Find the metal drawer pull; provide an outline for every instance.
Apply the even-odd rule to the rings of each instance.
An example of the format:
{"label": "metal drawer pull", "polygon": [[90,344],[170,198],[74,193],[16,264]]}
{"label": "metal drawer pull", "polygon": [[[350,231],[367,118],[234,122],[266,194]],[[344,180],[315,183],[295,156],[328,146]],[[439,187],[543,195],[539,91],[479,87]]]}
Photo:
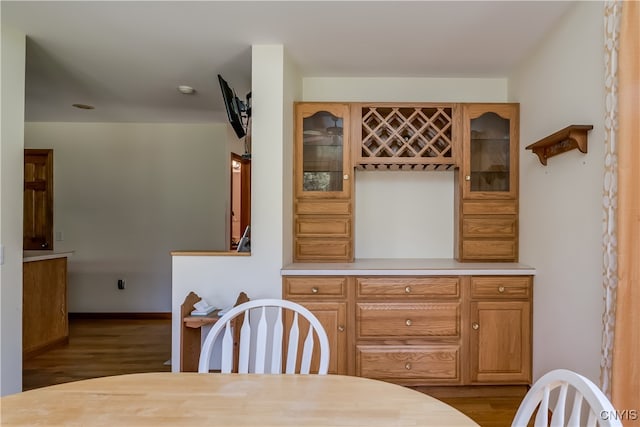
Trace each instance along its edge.
{"label": "metal drawer pull", "polygon": [[405,369],[407,370],[411,370],[412,366],[411,363],[407,362],[405,365]]}
{"label": "metal drawer pull", "polygon": [[319,291],[320,290],[316,287],[312,287],[311,292],[315,294],[317,294]]}
{"label": "metal drawer pull", "polygon": [[478,330],[479,328],[479,324],[477,322],[473,322],[472,324],[472,328],[475,330]]}
{"label": "metal drawer pull", "polygon": [[505,287],[503,286],[499,286],[498,288],[498,292],[500,293],[504,293],[505,291]]}
{"label": "metal drawer pull", "polygon": [[405,322],[406,326],[410,326],[412,325],[412,321],[411,319],[407,319]]}
{"label": "metal drawer pull", "polygon": [[405,289],[405,293],[409,294],[411,292],[411,288],[410,286],[406,286]]}
{"label": "metal drawer pull", "polygon": [[343,325],[339,325],[338,327],[338,331],[340,332],[344,332],[345,328]]}

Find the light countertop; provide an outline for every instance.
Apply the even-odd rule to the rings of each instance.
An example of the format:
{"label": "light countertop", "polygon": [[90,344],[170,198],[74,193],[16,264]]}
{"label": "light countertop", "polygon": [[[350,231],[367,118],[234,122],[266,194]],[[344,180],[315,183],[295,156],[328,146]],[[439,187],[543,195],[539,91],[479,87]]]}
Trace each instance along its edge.
{"label": "light countertop", "polygon": [[357,259],[351,263],[295,263],[284,266],[281,270],[281,276],[308,275],[401,275],[421,276],[444,275],[535,275],[535,268],[524,264],[516,263],[481,263],[459,262],[453,259],[379,259],[369,258],[367,259]]}
{"label": "light countertop", "polygon": [[29,250],[27,251],[23,251],[23,262],[30,262],[61,258],[71,256],[75,251],[34,251]]}

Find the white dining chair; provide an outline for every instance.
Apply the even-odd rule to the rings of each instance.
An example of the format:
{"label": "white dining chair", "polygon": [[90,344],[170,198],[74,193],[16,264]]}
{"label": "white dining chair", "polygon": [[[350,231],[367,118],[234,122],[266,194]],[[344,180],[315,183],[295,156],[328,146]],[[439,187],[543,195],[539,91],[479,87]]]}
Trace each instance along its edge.
{"label": "white dining chair", "polygon": [[[289,374],[309,374],[315,345],[319,344],[319,362],[317,374],[327,375],[329,360],[329,342],[326,332],[314,314],[301,305],[291,301],[278,299],[256,299],[238,305],[230,310],[215,323],[207,335],[201,349],[198,373],[209,373],[211,357],[215,341],[222,333],[221,373],[236,372],[241,373],[264,373],[281,374],[283,370],[283,349],[287,350],[283,373]],[[234,336],[233,325],[240,324],[237,358],[234,358]],[[300,342],[300,336],[306,331],[305,341]],[[245,316],[240,322],[233,322],[238,316]]]}
{"label": "white dining chair", "polygon": [[[622,427],[622,424],[612,404],[597,386],[587,378],[575,372],[564,369],[558,369],[549,372],[537,380],[522,400],[511,427],[526,427],[537,407],[538,409],[535,419],[534,427],[570,427],[596,426],[605,427]],[[549,407],[554,400],[553,410]]]}

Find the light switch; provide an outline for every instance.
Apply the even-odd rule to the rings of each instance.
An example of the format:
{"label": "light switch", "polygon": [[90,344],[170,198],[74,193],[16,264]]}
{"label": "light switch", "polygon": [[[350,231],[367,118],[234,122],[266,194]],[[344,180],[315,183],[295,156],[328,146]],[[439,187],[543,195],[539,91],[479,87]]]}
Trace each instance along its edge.
{"label": "light switch", "polygon": [[62,231],[56,231],[55,236],[55,240],[58,241],[64,241],[64,236]]}
{"label": "light switch", "polygon": [[0,244],[0,265],[3,265],[4,263],[4,245]]}

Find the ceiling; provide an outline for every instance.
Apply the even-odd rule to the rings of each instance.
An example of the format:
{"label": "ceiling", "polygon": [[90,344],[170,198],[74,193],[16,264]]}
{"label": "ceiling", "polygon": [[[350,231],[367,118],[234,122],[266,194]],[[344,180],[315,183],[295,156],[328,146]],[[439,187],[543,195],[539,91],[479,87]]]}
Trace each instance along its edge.
{"label": "ceiling", "polygon": [[[216,75],[221,74],[242,98],[251,89],[251,44],[282,44],[303,75],[317,77],[506,77],[535,47],[574,2],[550,1],[152,1],[13,1],[1,0],[1,23],[27,33],[26,92],[26,121],[190,122],[225,121],[224,108]],[[177,91],[177,85],[188,85],[197,89],[194,95],[184,95]],[[95,110],[81,110],[71,107],[75,103],[94,105]]]}

